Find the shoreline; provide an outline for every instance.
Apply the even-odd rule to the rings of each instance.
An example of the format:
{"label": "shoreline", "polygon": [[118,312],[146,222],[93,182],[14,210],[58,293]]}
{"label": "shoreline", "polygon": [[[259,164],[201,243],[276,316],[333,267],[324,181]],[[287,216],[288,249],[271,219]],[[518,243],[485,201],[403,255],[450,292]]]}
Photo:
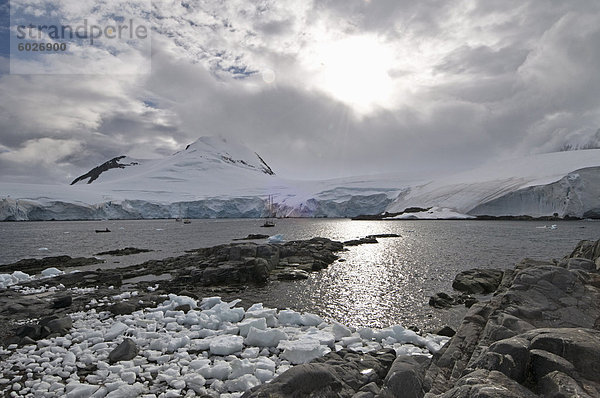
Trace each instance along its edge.
{"label": "shoreline", "polygon": [[[378,377],[358,387],[341,384],[345,392],[374,391],[383,397],[394,396],[393,390],[405,392],[406,382],[415,388],[408,396],[423,397],[474,397],[482,389],[492,386],[503,393],[497,396],[535,396],[558,390],[565,386],[592,396],[600,391],[600,381],[586,373],[578,359],[550,346],[539,346],[538,339],[553,339],[574,348],[585,342],[585,349],[600,353],[600,242],[582,241],[572,253],[559,261],[524,260],[513,268],[502,271],[501,281],[490,298],[473,304],[464,317],[454,336],[429,359],[425,352],[409,350],[400,336],[425,336],[402,328],[402,334],[388,335],[401,346],[380,357],[371,352],[359,351],[360,358],[379,363],[382,369]],[[143,313],[164,303],[166,298],[176,303],[223,293],[230,297],[244,295],[244,290],[230,286],[213,286],[235,275],[236,280],[247,282],[265,270],[292,277],[304,277],[303,272],[317,272],[326,263],[336,261],[335,252],[343,249],[343,244],[325,239],[292,242],[285,250],[281,244],[275,253],[270,245],[236,243],[195,250],[185,256],[145,263],[144,271],[184,269],[192,264],[197,268],[200,260],[204,261],[202,277],[196,281],[191,274],[175,276],[186,281],[187,285],[148,281],[136,286],[135,294],[120,293],[115,287],[126,281],[128,276],[144,276],[132,269],[87,271],[31,281],[25,290],[4,289],[5,300],[14,306],[9,311],[22,315],[18,323],[34,325],[33,330],[42,330],[43,317],[53,313],[58,321],[79,313],[106,314],[102,317],[108,322],[128,319],[129,314]],[[234,397],[251,388],[256,389],[245,393],[247,397],[257,396],[264,390],[283,397],[295,380],[316,366],[329,378],[334,364],[347,363],[349,376],[356,356],[336,339],[330,353],[306,365],[299,361],[289,372],[269,372],[274,378],[270,384],[256,385],[250,376],[239,376],[253,382],[244,384],[239,380],[222,392]],[[51,346],[69,333],[69,328],[46,334],[26,334],[17,340],[8,340],[6,310],[2,310],[3,326],[0,330],[5,342],[25,347],[37,345],[40,350]],[[372,340],[361,335],[360,347],[368,347],[369,341],[378,343],[381,349],[385,348],[384,338]],[[184,289],[203,280],[217,281],[193,292]],[[315,245],[320,248],[307,257],[300,263],[299,253]],[[170,303],[168,311],[180,311],[179,315],[186,316],[186,308]],[[108,355],[115,348],[117,341],[110,340],[103,352]],[[18,298],[29,291],[29,303],[19,303]],[[252,261],[241,261],[244,250],[246,254],[256,254]],[[297,323],[297,333],[305,332],[310,326]],[[84,376],[73,389],[91,383]],[[269,262],[275,259],[281,267],[269,269]],[[1,355],[3,359],[12,357],[11,350],[4,350]],[[126,378],[134,384],[141,381],[127,373]],[[587,355],[586,360],[594,366],[599,357],[592,359]],[[95,317],[74,315],[76,321]],[[36,308],[38,316],[28,311],[28,307]],[[240,350],[236,360],[253,359],[243,357]],[[254,306],[246,306],[239,311],[248,311]],[[164,295],[178,293],[177,298]],[[358,331],[349,329],[351,337]],[[0,377],[6,385],[8,379]],[[215,387],[224,388],[218,382]]]}

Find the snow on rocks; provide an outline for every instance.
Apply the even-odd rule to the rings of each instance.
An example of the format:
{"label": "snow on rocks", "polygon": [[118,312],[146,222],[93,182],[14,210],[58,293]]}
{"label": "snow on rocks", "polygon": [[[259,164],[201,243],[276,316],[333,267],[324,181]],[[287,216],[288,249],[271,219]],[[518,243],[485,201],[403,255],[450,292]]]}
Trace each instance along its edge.
{"label": "snow on rocks", "polygon": [[[100,307],[70,314],[74,326],[64,336],[39,340],[35,345],[0,347],[0,352],[5,358],[0,364],[0,388],[13,391],[15,396],[30,394],[51,397],[159,397],[201,395],[239,397],[242,392],[273,379],[295,365],[305,363],[331,352],[346,348],[361,352],[372,352],[384,348],[394,348],[398,353],[414,355],[429,355],[440,349],[449,339],[441,336],[421,336],[398,325],[380,330],[364,328],[356,331],[338,323],[327,324],[317,315],[265,308],[258,303],[245,310],[236,306],[240,301],[224,302],[218,297],[205,298],[200,303],[189,297],[170,294],[161,305],[127,314],[114,316]],[[114,299],[135,298],[135,292],[116,295]]]}

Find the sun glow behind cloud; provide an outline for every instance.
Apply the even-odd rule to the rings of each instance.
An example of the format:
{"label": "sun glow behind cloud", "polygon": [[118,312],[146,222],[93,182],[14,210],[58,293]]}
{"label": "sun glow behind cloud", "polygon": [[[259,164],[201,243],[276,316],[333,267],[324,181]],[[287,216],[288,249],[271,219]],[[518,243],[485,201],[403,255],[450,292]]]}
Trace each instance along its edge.
{"label": "sun glow behind cloud", "polygon": [[313,51],[309,51],[304,60],[306,67],[314,73],[314,83],[313,88],[323,91],[334,98],[351,106],[359,112],[364,113],[371,111],[376,107],[387,107],[393,99],[394,89],[394,83],[388,72],[394,67],[395,60],[392,49],[380,41],[374,36],[363,35],[359,36],[352,36],[330,41],[318,42]]}

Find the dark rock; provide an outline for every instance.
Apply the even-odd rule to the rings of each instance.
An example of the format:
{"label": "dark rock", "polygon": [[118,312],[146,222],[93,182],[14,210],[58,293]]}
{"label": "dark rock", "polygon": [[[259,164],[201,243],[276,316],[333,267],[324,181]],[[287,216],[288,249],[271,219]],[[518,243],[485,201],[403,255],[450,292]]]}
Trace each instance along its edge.
{"label": "dark rock", "polygon": [[391,233],[384,233],[386,234],[382,234],[368,235],[367,238],[376,238],[374,239],[381,238],[395,238],[400,237],[402,236],[397,234]]}
{"label": "dark rock", "polygon": [[[272,398],[317,397],[345,397],[350,398],[360,391],[365,396],[369,396],[373,391],[377,391],[376,385],[382,381],[395,358],[394,350],[383,350],[368,354],[361,354],[342,349],[339,352],[333,352],[308,364],[296,365],[270,382],[254,388],[243,395],[244,398],[268,397]],[[375,382],[375,386],[368,385]]]}
{"label": "dark rock", "polygon": [[449,326],[445,325],[445,326],[438,330],[438,331],[434,333],[441,336],[451,337],[455,335],[456,333],[456,331],[452,328]]}
{"label": "dark rock", "polygon": [[454,388],[439,396],[441,398],[538,398],[537,394],[535,394],[515,381],[509,378],[501,372],[479,369],[459,379]]}
{"label": "dark rock", "polygon": [[110,312],[114,314],[115,315],[128,315],[135,311],[137,306],[133,303],[125,301],[121,301],[121,302],[116,303],[110,307],[109,308]]}
{"label": "dark rock", "polygon": [[51,320],[45,325],[49,330],[51,334],[57,333],[55,334],[63,335],[67,333],[72,327],[72,321],[70,317],[66,316],[61,318]]}
{"label": "dark rock", "polygon": [[557,371],[569,375],[574,375],[575,371],[574,365],[567,360],[559,356],[543,350],[532,349],[530,352],[530,371],[535,381],[538,381],[545,376],[552,372]]}
{"label": "dark rock", "polygon": [[125,338],[123,342],[117,346],[114,350],[110,352],[108,358],[110,363],[115,363],[124,360],[130,360],[134,358],[138,353],[138,349],[135,343],[129,338]]}
{"label": "dark rock", "polygon": [[247,237],[243,238],[232,239],[235,241],[248,240],[257,240],[269,238],[269,235],[259,234],[249,234]]}
{"label": "dark rock", "polygon": [[151,252],[154,250],[147,249],[143,249],[132,247],[126,247],[126,248],[107,251],[102,252],[95,254],[97,256],[104,255],[123,256],[137,254],[142,253]]}
{"label": "dark rock", "polygon": [[184,311],[182,312],[186,313],[191,310],[191,306],[188,304],[185,304],[178,306],[173,309],[176,311]]}
{"label": "dark rock", "polygon": [[22,346],[27,345],[33,344],[37,344],[36,340],[28,336],[26,336],[20,340],[18,344]]}
{"label": "dark rock", "polygon": [[360,388],[358,392],[351,397],[353,398],[373,398],[378,397],[381,391],[379,387],[375,382],[372,382],[367,384]]}
{"label": "dark rock", "polygon": [[591,398],[594,396],[598,396],[597,394],[591,395],[585,392],[573,378],[565,374],[558,371],[554,371],[543,377],[538,383],[538,389],[543,397],[560,398],[569,398],[573,397],[582,398]]}
{"label": "dark rock", "polygon": [[433,307],[442,309],[449,308],[456,305],[454,298],[447,294],[442,292],[437,293],[429,299],[429,305]]}
{"label": "dark rock", "polygon": [[38,324],[36,325],[24,325],[20,327],[15,331],[15,335],[22,338],[27,337],[31,338],[35,340],[41,338],[41,332],[42,326]]}
{"label": "dark rock", "polygon": [[40,259],[34,259],[32,258],[20,260],[14,263],[8,264],[0,265],[0,273],[5,273],[15,271],[21,271],[30,274],[35,274],[40,272],[45,269],[54,267],[59,269],[81,267],[94,264],[102,263],[105,261],[94,258],[82,258],[84,257],[73,258],[69,256],[55,256],[51,257],[47,257]]}
{"label": "dark rock", "polygon": [[346,246],[356,246],[364,244],[374,244],[378,243],[378,240],[374,237],[365,237],[363,238],[345,241],[343,244]]}
{"label": "dark rock", "polygon": [[502,281],[503,271],[492,269],[473,269],[471,270],[463,271],[456,276],[453,282],[452,287],[456,290],[469,294],[488,294],[494,292],[498,287]]}
{"label": "dark rock", "polygon": [[572,258],[567,260],[566,265],[566,269],[570,270],[596,271],[596,264],[591,260],[583,258]]}
{"label": "dark rock", "polygon": [[72,296],[69,295],[56,298],[53,303],[53,308],[63,308],[70,307],[73,301]]}
{"label": "dark rock", "polygon": [[422,363],[419,363],[413,356],[404,355],[396,358],[384,380],[384,385],[381,391],[380,398],[387,398],[400,397],[411,398],[421,398],[424,396],[423,385],[424,368]]}
{"label": "dark rock", "polygon": [[178,291],[178,295],[183,296],[185,296],[193,298],[197,300],[199,298],[198,295],[186,289],[185,289]]}

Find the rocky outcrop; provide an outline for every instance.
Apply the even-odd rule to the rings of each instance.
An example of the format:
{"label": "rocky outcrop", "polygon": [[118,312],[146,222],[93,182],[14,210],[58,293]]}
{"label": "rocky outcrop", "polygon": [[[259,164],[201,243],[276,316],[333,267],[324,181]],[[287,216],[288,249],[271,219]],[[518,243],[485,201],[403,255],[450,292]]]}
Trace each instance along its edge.
{"label": "rocky outcrop", "polygon": [[494,292],[499,286],[503,276],[503,271],[492,269],[471,269],[460,273],[456,276],[452,284],[452,286],[455,290],[469,294],[488,294]]}
{"label": "rocky outcrop", "polygon": [[41,259],[27,258],[29,259],[23,259],[11,264],[0,265],[0,273],[19,271],[31,274],[38,273],[45,269],[54,267],[59,269],[83,267],[104,262],[104,260],[93,258],[78,257],[74,258],[69,256],[65,255],[61,256],[45,257]]}
{"label": "rocky outcrop", "polygon": [[330,353],[307,364],[298,365],[285,372],[270,383],[261,385],[244,394],[243,398],[255,398],[268,397],[272,398],[315,397],[366,398],[378,396],[383,381],[396,358],[395,352],[390,349],[367,354],[361,354],[344,349],[337,352]]}
{"label": "rocky outcrop", "polygon": [[525,259],[513,270],[507,270],[494,296],[488,301],[475,304],[468,312],[455,336],[434,358],[424,377],[425,397],[523,397],[554,396],[600,396],[600,379],[597,375],[600,368],[600,278],[596,265],[600,252],[600,242],[581,242],[572,254],[559,262],[543,262]]}

